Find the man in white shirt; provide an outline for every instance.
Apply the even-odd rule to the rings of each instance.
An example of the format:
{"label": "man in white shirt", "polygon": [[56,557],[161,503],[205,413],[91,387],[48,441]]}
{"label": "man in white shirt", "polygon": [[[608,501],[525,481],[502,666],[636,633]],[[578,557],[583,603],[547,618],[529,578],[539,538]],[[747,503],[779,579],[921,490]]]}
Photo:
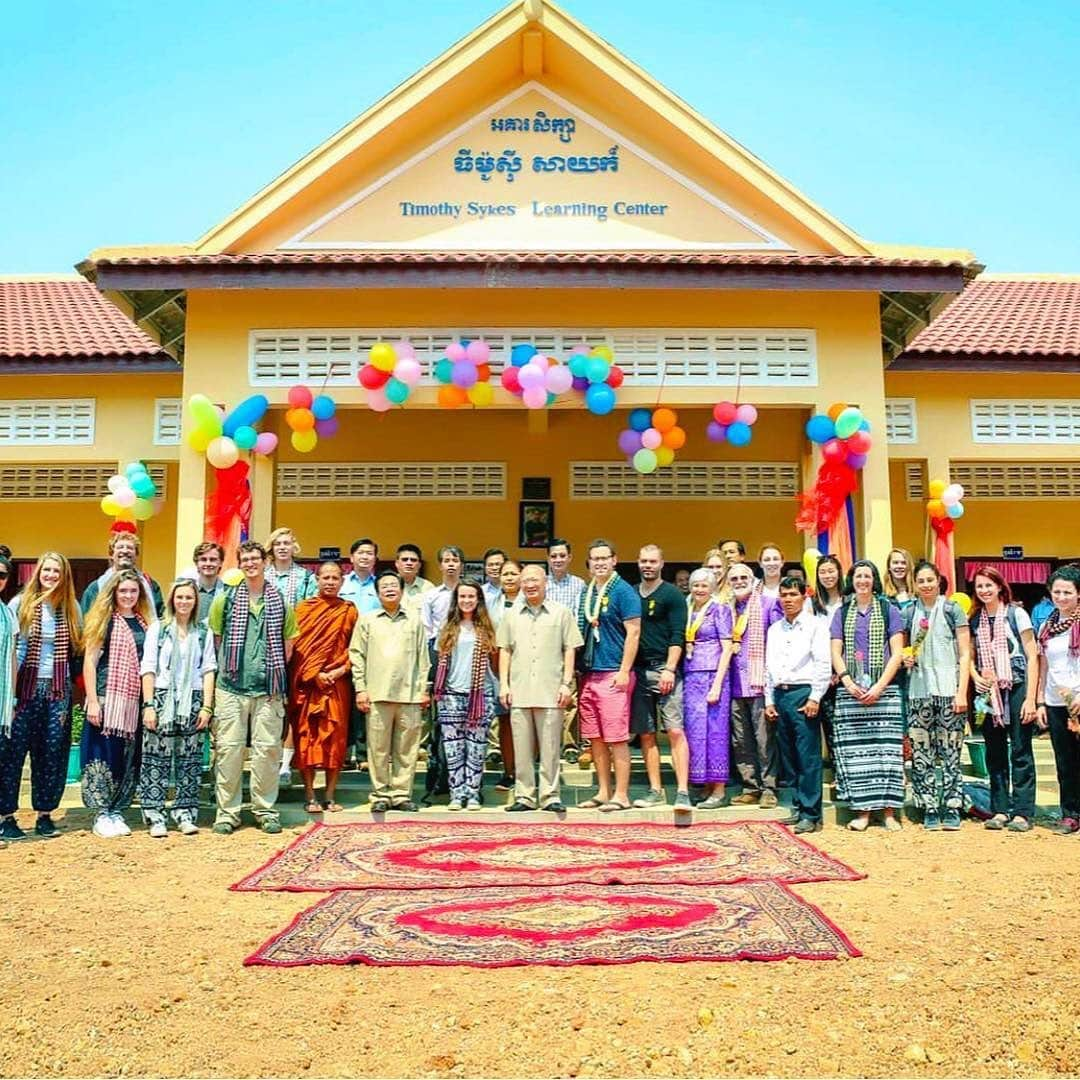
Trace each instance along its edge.
{"label": "man in white shirt", "polygon": [[378,556],[378,545],[374,540],[365,537],[354,541],[350,548],[350,559],[353,568],[345,577],[338,596],[354,604],[360,615],[379,610],[380,605],[375,583],[375,572]]}
{"label": "man in white shirt", "polygon": [[820,832],[822,825],[822,766],[819,703],[830,683],[830,642],[825,623],[804,610],[804,593],[800,580],[789,576],[779,582],[779,598],[784,618],[772,625],[766,641],[765,717],[777,723],[777,738],[786,773],[794,779],[793,814],[783,823],[794,825],[794,833]]}
{"label": "man in white shirt", "polygon": [[486,605],[490,615],[493,609],[501,608],[503,603],[501,576],[502,567],[507,558],[506,554],[502,549],[490,548],[484,552],[483,559],[485,578],[483,590]]}
{"label": "man in white shirt", "polygon": [[447,544],[439,549],[437,556],[443,579],[440,584],[424,593],[421,602],[421,618],[429,642],[434,641],[446,622],[453,592],[459,582],[464,564],[464,554],[461,548]]}

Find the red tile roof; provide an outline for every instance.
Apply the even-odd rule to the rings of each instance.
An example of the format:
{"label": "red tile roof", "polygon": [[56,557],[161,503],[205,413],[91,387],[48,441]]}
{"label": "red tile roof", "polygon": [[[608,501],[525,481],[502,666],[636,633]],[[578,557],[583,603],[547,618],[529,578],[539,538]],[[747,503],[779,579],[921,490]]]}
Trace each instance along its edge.
{"label": "red tile roof", "polygon": [[0,280],[0,363],[9,370],[12,364],[24,361],[37,365],[54,361],[111,362],[113,366],[176,365],[159,345],[86,280],[28,280]]}
{"label": "red tile roof", "polygon": [[931,364],[992,362],[998,364],[1011,360],[1049,363],[1080,360],[1080,280],[1012,280],[985,278],[975,280],[926,328],[919,333],[893,366],[917,371]]}

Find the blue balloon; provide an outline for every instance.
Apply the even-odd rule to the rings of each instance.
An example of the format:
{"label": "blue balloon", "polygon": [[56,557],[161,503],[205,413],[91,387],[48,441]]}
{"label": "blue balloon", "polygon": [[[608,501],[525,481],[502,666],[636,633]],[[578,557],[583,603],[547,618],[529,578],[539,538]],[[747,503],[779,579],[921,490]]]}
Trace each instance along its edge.
{"label": "blue balloon", "polygon": [[392,404],[403,404],[408,397],[410,392],[410,387],[406,384],[395,378],[390,378],[385,385],[385,396]]}
{"label": "blue balloon", "polygon": [[242,450],[252,450],[256,445],[258,434],[256,430],[249,425],[244,425],[236,430],[234,437],[233,437],[237,447]]}
{"label": "blue balloon", "polygon": [[251,396],[243,401],[228,414],[223,423],[223,434],[231,438],[239,427],[248,426],[252,427],[262,420],[268,408],[269,404],[267,397],[260,394]]}
{"label": "blue balloon", "polygon": [[451,382],[453,370],[453,362],[444,356],[436,364],[434,368],[434,374],[438,382],[446,384]]}
{"label": "blue balloon", "polygon": [[834,421],[824,414],[819,414],[810,418],[806,424],[805,429],[808,438],[816,444],[823,444],[834,438],[836,434]]}
{"label": "blue balloon", "polygon": [[330,419],[335,415],[336,409],[336,405],[332,398],[326,395],[319,395],[314,398],[311,406],[311,410],[316,420],[326,420]]}
{"label": "blue balloon", "polygon": [[593,415],[606,415],[614,409],[616,402],[616,396],[614,390],[605,383],[597,383],[589,386],[585,393],[585,405]]}
{"label": "blue balloon", "polygon": [[741,447],[750,443],[752,436],[752,431],[750,426],[740,421],[736,421],[727,427],[727,440],[732,446]]}
{"label": "blue balloon", "polygon": [[871,431],[871,426],[869,421],[864,418],[861,422],[858,430],[869,432]]}
{"label": "blue balloon", "polygon": [[964,506],[960,503],[956,503],[946,508],[946,512],[949,518],[955,520],[961,518],[964,514]]}
{"label": "blue balloon", "polygon": [[628,424],[631,429],[638,432],[643,432],[651,426],[651,410],[644,408],[638,408],[631,411],[628,420]]}
{"label": "blue balloon", "polygon": [[583,354],[576,354],[571,356],[568,364],[571,374],[576,378],[586,378],[588,373],[589,357]]}
{"label": "blue balloon", "polygon": [[521,343],[513,347],[510,358],[512,366],[521,367],[528,363],[537,352],[536,348],[532,345],[527,343]]}
{"label": "blue balloon", "polygon": [[585,376],[589,379],[590,383],[602,383],[607,379],[610,368],[609,363],[601,357],[589,357],[586,366]]}

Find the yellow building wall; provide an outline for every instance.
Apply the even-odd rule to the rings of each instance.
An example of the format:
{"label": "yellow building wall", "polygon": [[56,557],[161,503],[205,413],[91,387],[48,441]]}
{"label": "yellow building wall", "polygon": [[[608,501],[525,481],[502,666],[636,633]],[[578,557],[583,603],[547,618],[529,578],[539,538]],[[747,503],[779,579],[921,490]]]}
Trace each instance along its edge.
{"label": "yellow building wall", "polygon": [[[1080,383],[1076,376],[1065,374],[1030,375],[1003,373],[936,372],[932,373],[886,373],[886,396],[915,399],[917,414],[917,443],[890,446],[893,526],[898,542],[923,544],[924,503],[908,503],[905,498],[901,460],[925,461],[928,480],[947,477],[949,461],[1055,462],[1080,460],[1080,445],[1054,444],[977,443],[972,440],[971,399],[1077,399]],[[967,497],[964,517],[958,522],[954,535],[957,555],[981,555],[1000,558],[1002,546],[1022,545],[1025,556],[1064,558],[1080,556],[1080,500],[992,500]]]}

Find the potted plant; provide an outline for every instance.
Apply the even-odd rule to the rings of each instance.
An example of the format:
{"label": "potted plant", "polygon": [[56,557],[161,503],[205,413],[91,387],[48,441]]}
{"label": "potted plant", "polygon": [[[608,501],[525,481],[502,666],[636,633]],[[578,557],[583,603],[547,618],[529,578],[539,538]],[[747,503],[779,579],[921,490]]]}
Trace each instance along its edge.
{"label": "potted plant", "polygon": [[85,711],[82,705],[77,704],[72,707],[71,722],[71,742],[69,753],[66,779],[68,783],[78,782],[81,776],[80,757],[80,749],[81,737],[85,721]]}

